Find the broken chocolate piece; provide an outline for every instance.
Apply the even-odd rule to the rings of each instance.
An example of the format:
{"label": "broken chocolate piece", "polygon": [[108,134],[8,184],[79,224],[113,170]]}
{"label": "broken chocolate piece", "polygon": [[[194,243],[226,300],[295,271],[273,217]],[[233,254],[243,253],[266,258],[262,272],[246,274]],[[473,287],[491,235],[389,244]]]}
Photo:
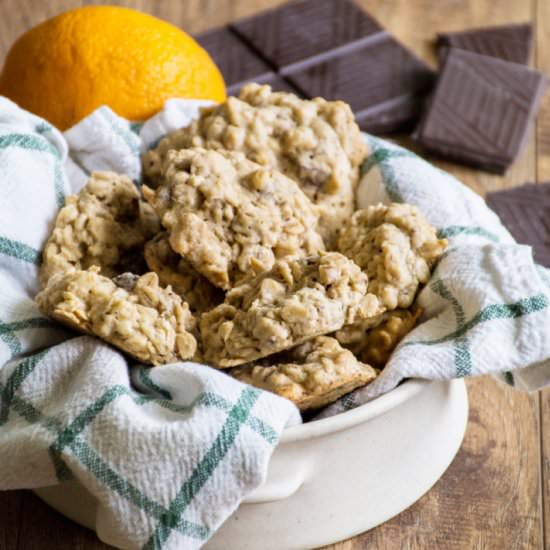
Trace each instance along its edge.
{"label": "broken chocolate piece", "polygon": [[539,205],[550,206],[550,182],[547,184],[528,183],[518,187],[514,187],[503,191],[489,193],[488,197],[500,196],[500,194],[504,194],[508,198],[514,197],[514,200],[521,202],[531,202],[536,200]]}
{"label": "broken chocolate piece", "polygon": [[517,157],[525,142],[528,130],[538,110],[541,97],[546,87],[547,79],[542,73],[517,64],[459,49],[451,48],[446,58],[434,93],[429,106],[414,135],[415,139],[429,151],[441,156],[493,172],[504,173],[508,167]]}
{"label": "broken chocolate piece", "polygon": [[457,48],[521,64],[528,65],[532,47],[532,24],[525,23],[479,28],[461,32],[439,34],[437,44],[441,51],[450,47]]}
{"label": "broken chocolate piece", "polygon": [[518,242],[532,246],[535,261],[550,268],[550,183],[542,183],[540,184],[530,184],[505,191],[494,192],[487,195],[487,203],[499,216],[502,222]]}

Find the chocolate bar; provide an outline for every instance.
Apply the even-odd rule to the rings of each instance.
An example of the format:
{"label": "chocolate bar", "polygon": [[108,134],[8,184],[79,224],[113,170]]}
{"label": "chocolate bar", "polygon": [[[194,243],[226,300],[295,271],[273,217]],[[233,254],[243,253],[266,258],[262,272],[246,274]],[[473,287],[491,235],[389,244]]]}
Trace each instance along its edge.
{"label": "chocolate bar", "polygon": [[287,91],[298,93],[288,82],[271,70],[270,66],[257,55],[241,40],[227,28],[219,28],[207,32],[197,37],[197,41],[206,49],[222,73],[227,86],[227,94],[232,95],[237,95],[241,87],[247,82],[254,82],[270,84],[275,91]]}
{"label": "chocolate bar", "polygon": [[488,193],[487,197],[492,200],[496,197],[504,196],[507,198],[514,198],[517,202],[528,201],[537,201],[538,204],[550,206],[550,183],[549,182],[542,184],[528,183],[518,187],[514,187],[507,190]]}
{"label": "chocolate bar", "polygon": [[366,43],[375,40],[386,33],[378,23],[352,2],[347,0],[306,0],[297,2],[291,2],[282,6],[231,24],[231,29],[248,43],[274,67],[282,72],[291,71],[304,63],[311,64],[325,57],[328,52],[337,53],[351,44],[359,41]]}
{"label": "chocolate bar", "polygon": [[481,28],[460,32],[439,34],[437,44],[441,52],[451,47],[465,50],[525,65],[529,63],[532,46],[532,24],[525,23]]}
{"label": "chocolate bar", "polygon": [[409,129],[414,126],[420,115],[424,99],[435,83],[435,73],[423,62],[398,42],[373,19],[349,0],[304,0],[290,3],[237,22],[225,28],[203,34],[197,38],[217,63],[227,83],[229,94],[235,94],[245,82],[253,81],[270,84],[277,90],[291,91],[307,98],[321,96],[329,100],[343,100],[350,104],[362,129],[375,133],[388,133]]}
{"label": "chocolate bar", "polygon": [[503,173],[516,158],[525,142],[528,131],[536,113],[547,82],[546,77],[541,73],[521,65],[463,50],[451,48],[446,58],[434,93],[429,106],[414,135],[415,139],[429,151],[453,160],[498,173]]}
{"label": "chocolate bar", "polygon": [[535,261],[550,268],[550,183],[542,183],[540,184],[530,184],[504,191],[493,192],[487,195],[487,203],[499,216],[503,223],[518,242],[532,246]]}

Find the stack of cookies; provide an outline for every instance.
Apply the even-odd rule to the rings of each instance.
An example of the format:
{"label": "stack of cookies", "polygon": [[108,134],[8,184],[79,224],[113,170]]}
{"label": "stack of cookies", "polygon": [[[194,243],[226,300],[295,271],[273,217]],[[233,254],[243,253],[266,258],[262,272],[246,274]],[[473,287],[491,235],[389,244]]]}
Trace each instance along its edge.
{"label": "stack of cookies", "polygon": [[368,150],[349,106],[341,101],[305,100],[287,92],[273,92],[268,85],[249,84],[243,87],[238,97],[229,97],[225,103],[207,109],[190,125],[167,136],[143,156],[144,184],[140,189],[124,175],[94,172],[86,186],[60,209],[53,232],[44,248],[41,275],[43,289],[35,299],[43,312],[75,329],[99,337],[143,363],[157,366],[190,358],[224,370],[237,379],[291,399],[302,410],[317,409],[374,380],[400,339],[413,328],[421,313],[414,305],[415,298],[447,244],[414,206],[405,204],[375,205],[355,211],[355,190]]}

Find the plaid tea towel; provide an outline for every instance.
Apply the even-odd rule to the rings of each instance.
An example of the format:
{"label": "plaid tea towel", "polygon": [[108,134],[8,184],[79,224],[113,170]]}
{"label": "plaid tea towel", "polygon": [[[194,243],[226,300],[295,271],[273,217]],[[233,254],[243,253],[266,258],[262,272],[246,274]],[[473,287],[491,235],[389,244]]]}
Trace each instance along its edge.
{"label": "plaid tea towel", "polygon": [[[286,401],[241,385],[209,367],[187,363],[149,369],[127,363],[121,354],[91,338],[73,335],[40,316],[33,303],[39,252],[64,194],[80,189],[93,168],[127,172],[139,184],[139,154],[167,132],[192,120],[202,103],[171,99],[162,113],[141,125],[131,124],[103,106],[62,136],[48,125],[2,99],[0,111],[0,154],[0,192],[11,199],[0,205],[0,287],[0,429],[0,488],[37,487],[76,477],[100,502],[97,524],[98,535],[108,543],[125,548],[195,548],[201,546],[248,492],[262,482],[271,451],[285,425],[300,421],[295,408]],[[550,276],[533,263],[529,247],[518,246],[479,197],[452,178],[409,152],[385,141],[369,137],[370,154],[365,162],[357,199],[360,206],[376,202],[405,201],[418,205],[451,245],[418,299],[425,311],[423,322],[399,346],[383,374],[374,384],[347,396],[323,412],[325,417],[352,408],[396,386],[404,377],[450,378],[491,372],[524,389],[533,389],[549,381],[550,341],[544,338],[550,324]]]}
{"label": "plaid tea towel", "polygon": [[[75,479],[99,501],[95,527],[101,540],[120,548],[191,549],[200,547],[240,503],[241,499],[263,482],[271,454],[285,425],[301,422],[296,406],[280,397],[248,387],[215,369],[187,362],[151,369],[129,364],[123,355],[94,338],[75,335],[40,315],[32,299],[38,289],[37,279],[40,251],[66,195],[81,188],[90,169],[112,169],[128,173],[139,180],[139,151],[143,142],[133,126],[103,107],[63,135],[48,124],[0,97],[0,489],[39,488]],[[186,103],[173,114],[170,101],[165,112],[140,128],[143,135],[155,136],[169,124],[183,124],[197,112],[197,102]]]}

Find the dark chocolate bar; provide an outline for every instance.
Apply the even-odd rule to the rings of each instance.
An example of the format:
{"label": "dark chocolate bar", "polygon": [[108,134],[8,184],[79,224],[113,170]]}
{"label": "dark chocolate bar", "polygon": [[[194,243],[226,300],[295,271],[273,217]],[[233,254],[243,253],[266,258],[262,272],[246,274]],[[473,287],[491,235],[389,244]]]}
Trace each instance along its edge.
{"label": "dark chocolate bar", "polygon": [[479,28],[461,32],[438,34],[438,46],[441,52],[451,47],[465,50],[525,65],[529,63],[532,46],[532,24],[525,23]]}
{"label": "dark chocolate bar", "polygon": [[546,77],[541,73],[521,65],[451,47],[446,58],[434,93],[428,108],[415,133],[414,138],[429,151],[453,160],[498,173],[503,173],[518,155],[525,142],[528,130],[537,112],[541,97],[546,87]]}
{"label": "dark chocolate bar", "polygon": [[227,28],[219,28],[199,35],[196,39],[208,52],[222,73],[227,86],[227,94],[232,95],[237,95],[241,87],[248,82],[254,82],[270,84],[275,91],[288,91],[298,93],[288,82],[272,71],[270,66],[257,55],[241,40]]}
{"label": "dark chocolate bar", "polygon": [[532,246],[535,261],[550,268],[550,183],[542,183],[540,184],[532,184],[503,191],[494,192],[487,195],[487,203],[499,216],[502,222],[518,242]]}
{"label": "dark chocolate bar", "polygon": [[321,96],[329,100],[343,100],[350,104],[362,129],[375,133],[388,133],[412,129],[420,116],[424,100],[435,80],[435,73],[424,63],[387,33],[377,22],[349,0],[303,0],[290,3],[237,22],[225,28],[203,34],[197,38],[218,65],[226,81],[229,95],[236,94],[245,82],[253,81],[270,84],[276,90],[290,91],[306,98]]}

